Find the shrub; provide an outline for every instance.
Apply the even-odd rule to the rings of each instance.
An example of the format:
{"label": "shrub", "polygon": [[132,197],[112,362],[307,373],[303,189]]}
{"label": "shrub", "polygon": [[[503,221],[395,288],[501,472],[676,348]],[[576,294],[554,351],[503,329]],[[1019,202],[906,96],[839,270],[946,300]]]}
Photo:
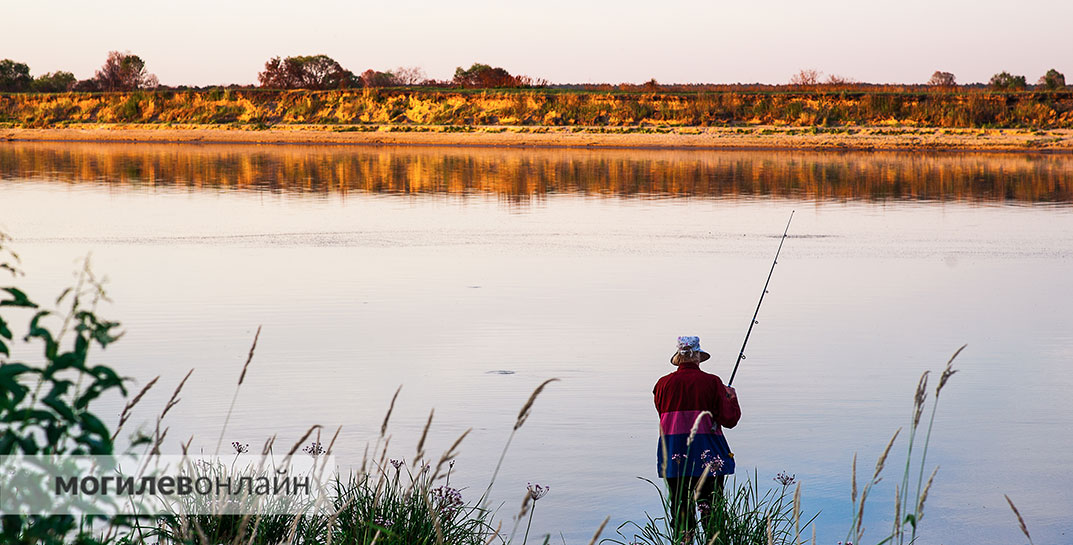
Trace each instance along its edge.
{"label": "shrub", "polygon": [[[63,291],[56,303],[67,305],[64,310],[43,310],[21,290],[12,286],[0,288],[4,298],[0,302],[0,346],[0,419],[5,424],[0,434],[0,455],[43,454],[107,455],[113,452],[112,436],[102,420],[90,411],[90,404],[101,395],[114,390],[126,395],[123,381],[112,368],[106,365],[90,365],[87,358],[94,344],[103,349],[119,338],[118,323],[100,319],[93,310],[105,296],[103,288],[90,271],[87,260],[76,286]],[[0,535],[7,544],[64,543],[68,534],[76,530],[76,519],[69,515],[43,516],[3,515]],[[32,313],[24,340],[42,344],[42,358],[35,362],[10,361],[10,347],[14,337],[11,327],[11,315],[20,311]],[[19,277],[18,257],[4,247],[7,237],[0,232],[0,271]],[[82,537],[83,544],[94,541]]]}
{"label": "shrub", "polygon": [[817,85],[822,74],[822,72],[814,69],[803,69],[791,77],[790,81],[790,85],[807,86],[812,86]]}
{"label": "shrub", "polygon": [[1037,84],[1047,90],[1053,91],[1062,89],[1066,86],[1065,75],[1054,69],[1050,69],[1045,75],[1040,78]]}
{"label": "shrub", "polygon": [[1025,76],[1021,75],[1017,76],[1011,74],[1005,71],[1003,71],[992,76],[989,82],[990,87],[994,90],[1005,91],[1015,91],[1024,90],[1027,85]]}
{"label": "shrub", "polygon": [[28,90],[32,80],[28,65],[14,61],[10,59],[4,59],[0,61],[0,92],[18,92]]}
{"label": "shrub", "polygon": [[75,85],[77,80],[72,73],[63,71],[57,71],[39,76],[33,80],[30,86],[31,90],[37,92],[66,92],[71,90]]}
{"label": "shrub", "polygon": [[956,79],[953,73],[941,71],[935,71],[930,78],[926,85],[940,87],[952,87],[956,86]]}
{"label": "shrub", "polygon": [[96,72],[94,77],[100,89],[106,91],[127,91],[139,89],[157,87],[159,83],[155,75],[148,73],[145,66],[145,62],[139,56],[126,52],[110,51],[103,66]]}
{"label": "shrub", "polygon": [[344,69],[340,64],[330,57],[322,55],[287,57],[281,60],[280,57],[275,57],[266,62],[264,71],[258,74],[260,87],[278,89],[307,89],[318,90],[349,87],[353,84],[354,76],[350,71]]}

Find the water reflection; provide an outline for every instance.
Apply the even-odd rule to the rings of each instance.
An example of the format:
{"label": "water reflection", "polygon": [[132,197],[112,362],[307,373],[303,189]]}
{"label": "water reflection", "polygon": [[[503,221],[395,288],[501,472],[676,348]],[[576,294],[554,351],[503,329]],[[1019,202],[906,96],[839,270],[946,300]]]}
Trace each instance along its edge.
{"label": "water reflection", "polygon": [[271,191],[305,194],[344,194],[356,192],[405,194],[496,195],[511,203],[522,204],[549,194],[628,197],[694,196],[712,198],[784,197],[809,200],[858,200],[876,202],[891,200],[925,200],[988,203],[1044,203],[1067,204],[1073,202],[1073,157],[1067,155],[867,152],[586,150],[307,146],[256,146],[171,144],[7,143],[0,145],[0,179],[58,180],[70,183],[92,182],[119,186]]}

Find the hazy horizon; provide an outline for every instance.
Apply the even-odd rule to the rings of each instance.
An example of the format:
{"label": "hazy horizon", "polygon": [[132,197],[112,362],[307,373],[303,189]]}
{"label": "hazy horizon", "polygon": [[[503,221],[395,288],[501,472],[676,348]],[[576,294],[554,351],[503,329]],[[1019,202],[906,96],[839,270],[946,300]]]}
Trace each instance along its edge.
{"label": "hazy horizon", "polygon": [[28,64],[34,76],[58,70],[71,71],[81,80],[92,76],[110,50],[129,51],[145,59],[147,67],[165,85],[253,84],[269,57],[326,54],[354,72],[420,65],[429,77],[449,80],[456,67],[482,62],[555,83],[639,83],[654,78],[662,83],[787,83],[792,75],[807,68],[867,83],[924,83],[936,69],[954,73],[959,84],[983,82],[1002,70],[1025,76],[1032,84],[1050,68],[1073,74],[1073,47],[1067,26],[1073,18],[1073,2],[1030,0],[1017,9],[996,1],[949,1],[855,2],[844,0],[819,0],[808,3],[774,0],[741,6],[678,0],[655,6],[631,0],[621,2],[548,0],[535,9],[489,0],[461,0],[450,5],[403,0],[390,4],[354,4],[332,0],[314,0],[298,6],[279,1],[222,3],[194,0],[183,5],[152,6],[130,0],[106,0],[92,4],[45,1],[9,5],[6,10],[11,24],[0,37],[0,57]]}

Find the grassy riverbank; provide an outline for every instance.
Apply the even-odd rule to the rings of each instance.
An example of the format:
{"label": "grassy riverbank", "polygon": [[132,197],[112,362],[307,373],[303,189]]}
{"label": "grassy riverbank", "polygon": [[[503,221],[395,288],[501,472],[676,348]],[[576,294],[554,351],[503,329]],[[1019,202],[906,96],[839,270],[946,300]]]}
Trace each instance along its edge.
{"label": "grassy riverbank", "polygon": [[146,91],[113,93],[19,94],[0,95],[0,121],[27,127],[56,127],[70,123],[243,124],[268,127],[283,124],[364,124],[481,126],[692,127],[759,125],[810,127],[874,126],[878,125],[953,128],[1073,128],[1073,92],[983,92],[975,90],[900,92],[841,90],[688,92],[616,92],[536,90],[485,90],[371,89],[323,91],[217,90],[199,91]]}
{"label": "grassy riverbank", "polygon": [[1073,149],[1073,92],[895,91],[810,90],[806,91],[618,92],[535,90],[479,90],[377,89],[322,91],[220,90],[201,91],[147,91],[114,93],[0,94],[0,139],[255,142],[524,146],[698,148],[968,149],[1000,150]]}

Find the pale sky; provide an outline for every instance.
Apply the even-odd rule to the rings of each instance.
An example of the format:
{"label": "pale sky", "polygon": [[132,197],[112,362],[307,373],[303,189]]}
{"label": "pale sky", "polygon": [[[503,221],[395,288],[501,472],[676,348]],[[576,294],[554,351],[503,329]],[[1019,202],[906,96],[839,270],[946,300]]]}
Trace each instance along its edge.
{"label": "pale sky", "polygon": [[1002,69],[1034,81],[1052,67],[1073,79],[1073,0],[765,0],[722,1],[650,0],[540,0],[529,2],[498,0],[417,1],[259,0],[191,0],[183,3],[140,0],[99,0],[95,2],[0,0],[0,56],[29,64],[33,76],[57,70],[71,71],[80,79],[91,77],[111,50],[130,51],[141,56],[163,84],[199,85],[252,83],[270,56],[327,54],[356,74],[368,68],[386,70],[399,66],[421,66],[431,78],[450,79],[456,67],[481,62],[557,83],[590,82],[642,82],[655,77],[660,83],[786,83],[799,69],[810,68],[864,82],[923,83],[936,69],[954,73],[959,83],[984,82]]}

